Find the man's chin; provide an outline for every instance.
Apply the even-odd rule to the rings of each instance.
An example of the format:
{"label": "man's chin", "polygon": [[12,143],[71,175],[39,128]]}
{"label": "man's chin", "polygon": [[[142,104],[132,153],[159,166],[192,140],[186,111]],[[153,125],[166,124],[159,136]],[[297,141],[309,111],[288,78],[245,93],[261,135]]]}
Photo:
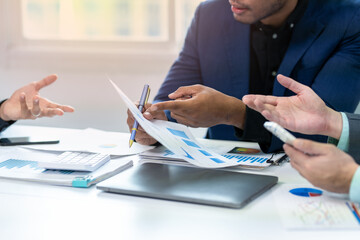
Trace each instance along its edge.
{"label": "man's chin", "polygon": [[233,14],[235,20],[242,23],[247,24],[252,24],[256,22],[257,21],[252,18],[244,16],[236,15],[238,14]]}

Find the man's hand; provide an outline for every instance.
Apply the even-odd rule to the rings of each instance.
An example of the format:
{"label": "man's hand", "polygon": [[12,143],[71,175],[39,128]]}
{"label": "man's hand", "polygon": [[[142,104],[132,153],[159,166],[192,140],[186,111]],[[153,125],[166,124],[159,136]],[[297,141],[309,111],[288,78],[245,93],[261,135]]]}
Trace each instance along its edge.
{"label": "man's hand", "polygon": [[[136,133],[135,138],[136,142],[143,145],[151,145],[156,143],[158,141],[146,133],[144,129],[139,125],[138,129]],[[135,119],[129,109],[127,112],[128,115],[127,122],[129,128],[130,134],[132,131],[132,129]],[[164,112],[159,112],[156,117],[145,115],[143,116],[149,120],[154,119],[163,120],[167,120],[167,118]],[[148,103],[144,106],[143,111],[145,111],[153,105],[149,103]],[[139,104],[139,102],[134,103],[138,106]]]}
{"label": "man's hand", "polygon": [[220,124],[232,125],[242,129],[244,123],[246,106],[242,102],[241,100],[235,98],[224,94],[211,88],[200,85],[192,85],[194,86],[181,87],[173,93],[169,94],[169,98],[175,100],[171,101],[157,103],[148,109],[144,115],[155,116],[165,110],[170,110],[172,118],[176,119],[178,123],[193,127],[209,127]]}
{"label": "man's hand", "polygon": [[243,97],[243,102],[251,108],[261,113],[266,118],[271,121],[275,122],[292,131],[307,134],[316,134],[330,136],[334,138],[339,139],[341,135],[342,127],[342,119],[341,114],[326,106],[319,96],[309,87],[301,84],[293,80],[293,79],[278,75],[277,79],[280,84],[297,94],[297,95],[289,97],[280,97],[257,95],[248,95]]}
{"label": "man's hand", "polygon": [[39,117],[52,117],[56,115],[62,116],[66,112],[73,112],[74,110],[71,106],[60,105],[55,103],[45,98],[39,96],[39,91],[43,88],[51,84],[57,80],[57,75],[51,75],[39,81],[31,83],[15,91],[10,98],[3,103],[0,108],[0,118],[6,121],[14,120],[27,119],[35,119]]}
{"label": "man's hand", "polygon": [[358,167],[359,167],[351,156],[340,150],[333,145],[318,143],[312,141],[300,139],[296,139],[293,143],[294,148],[287,144],[284,145],[284,150],[291,160],[291,165],[304,177],[315,186],[322,188],[329,191],[340,193],[349,193],[352,178]]}

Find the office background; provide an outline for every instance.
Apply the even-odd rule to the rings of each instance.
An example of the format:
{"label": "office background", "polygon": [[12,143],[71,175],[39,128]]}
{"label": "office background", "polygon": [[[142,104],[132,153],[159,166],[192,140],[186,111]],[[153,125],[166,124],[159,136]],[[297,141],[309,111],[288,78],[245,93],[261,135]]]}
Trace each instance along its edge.
{"label": "office background", "polygon": [[[150,84],[152,90],[150,100],[154,96],[181,48],[183,39],[196,7],[201,0],[106,0],[102,1],[90,0],[0,0],[0,99],[6,98],[19,87],[56,72],[60,77],[55,84],[41,91],[42,95],[60,103],[72,105],[76,109],[75,113],[51,119],[40,119],[34,121],[21,121],[20,124],[75,128],[94,128],[113,131],[128,131],[126,124],[126,108],[107,80],[106,75],[110,76],[128,95],[134,101],[140,97],[142,86],[146,83]],[[203,128],[196,131],[199,135],[203,134]],[[359,106],[356,112],[360,112]]]}

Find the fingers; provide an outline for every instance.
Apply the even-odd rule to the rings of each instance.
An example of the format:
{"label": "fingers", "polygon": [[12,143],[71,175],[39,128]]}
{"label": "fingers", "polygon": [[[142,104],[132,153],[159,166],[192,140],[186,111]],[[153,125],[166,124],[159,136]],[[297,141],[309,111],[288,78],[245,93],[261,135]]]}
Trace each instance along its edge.
{"label": "fingers", "polygon": [[175,111],[183,108],[183,104],[182,103],[187,100],[183,100],[185,101],[170,101],[160,102],[152,105],[147,111],[151,113],[158,111],[162,111],[166,110]]}
{"label": "fingers", "polygon": [[28,115],[29,111],[28,106],[26,102],[26,96],[24,92],[23,91],[20,95],[20,107],[21,111],[20,115],[21,117],[19,118],[28,118]]}
{"label": "fingers", "polygon": [[161,120],[168,120],[166,115],[164,111],[150,111],[152,112],[147,111],[145,112],[144,112],[143,116],[148,120],[156,119]]}
{"label": "fingers", "polygon": [[284,75],[279,74],[277,77],[278,82],[283,86],[286,88],[287,88],[292,91],[296,94],[298,94],[299,93],[307,88],[308,87],[304,85],[299,83],[296,81],[288,77],[282,76]]}
{"label": "fingers", "polygon": [[43,117],[52,117],[58,115],[56,116],[60,116],[64,115],[64,111],[62,109],[56,108],[44,108],[46,109],[42,109],[41,114],[40,116]]}
{"label": "fingers", "polygon": [[255,99],[260,95],[245,95],[242,99],[242,100],[244,103],[246,105],[251,108],[255,110],[257,110],[253,108],[255,108],[254,100],[255,102]]}
{"label": "fingers", "polygon": [[278,97],[271,96],[257,95],[246,95],[242,99],[245,104],[252,109],[261,113],[266,110],[271,113],[274,111],[275,111],[275,107],[277,106],[278,102]]}
{"label": "fingers", "polygon": [[40,103],[38,95],[37,97],[36,95],[33,99],[33,108],[30,110],[32,115],[35,117],[39,117],[41,114]]}
{"label": "fingers", "polygon": [[56,74],[51,74],[53,75],[50,75],[39,81],[35,82],[35,89],[38,91],[44,87],[48,86],[49,85],[56,81],[58,77]]}
{"label": "fingers", "polygon": [[75,111],[73,107],[66,105],[62,105],[50,102],[47,100],[46,100],[47,102],[46,107],[50,109],[50,108],[55,109],[59,109],[63,111],[64,112],[73,112]]}
{"label": "fingers", "polygon": [[294,168],[300,172],[302,172],[302,170],[301,170],[305,162],[305,161],[309,159],[309,156],[288,144],[284,144],[283,148],[284,148],[285,153],[288,155],[291,160],[291,163]]}
{"label": "fingers", "polygon": [[[200,127],[200,125],[193,121],[191,120],[187,117],[182,116],[175,113],[171,113],[171,117],[177,121],[179,123],[187,126],[197,128],[195,127]],[[203,127],[208,127],[206,126],[205,126],[201,125]]]}
{"label": "fingers", "polygon": [[187,86],[178,88],[176,91],[168,95],[169,98],[172,99],[185,98],[189,98],[189,96],[191,96],[199,92],[199,88],[201,88],[201,86],[199,85],[195,85],[191,86]]}
{"label": "fingers", "polygon": [[57,107],[62,110],[64,112],[73,112],[76,110],[72,107],[67,105],[61,105]]}
{"label": "fingers", "polygon": [[251,94],[253,95],[248,95],[244,96],[242,100],[246,105],[250,104],[252,105],[256,102],[264,104],[270,104],[276,106],[278,102],[278,97],[265,95],[259,95]]}
{"label": "fingers", "polygon": [[[136,134],[135,139],[137,143],[144,145],[151,145],[156,143],[157,141],[145,132],[141,126],[139,124]],[[133,116],[130,111],[129,109],[128,112],[128,117],[127,122],[129,129],[129,131],[131,134],[134,123],[135,120]]]}
{"label": "fingers", "polygon": [[293,146],[297,149],[305,153],[312,155],[324,155],[329,153],[331,147],[332,146],[328,144],[318,143],[313,141],[302,139],[297,139],[293,141]]}

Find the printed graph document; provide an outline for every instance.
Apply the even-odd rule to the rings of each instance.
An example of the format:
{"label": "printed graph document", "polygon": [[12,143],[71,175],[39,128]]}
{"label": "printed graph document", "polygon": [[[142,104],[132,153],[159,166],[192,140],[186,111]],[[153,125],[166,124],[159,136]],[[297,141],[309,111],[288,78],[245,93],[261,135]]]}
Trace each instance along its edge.
{"label": "printed graph document", "polygon": [[189,128],[183,125],[168,121],[154,120],[150,121],[144,118],[142,114],[135,105],[114,82],[109,79],[111,83],[134,116],[134,117],[145,130],[148,134],[152,136],[172,153],[172,157],[182,159],[190,163],[199,167],[210,168],[221,168],[239,165],[245,159],[240,159],[233,157],[225,157],[201,145],[193,136],[189,130]]}
{"label": "printed graph document", "polygon": [[326,229],[355,229],[360,230],[359,205],[347,201],[342,195],[332,194],[310,186],[285,184],[283,185],[279,185],[272,193],[279,211],[284,226],[289,229],[317,229],[321,230]]}
{"label": "printed graph document", "polygon": [[[233,167],[253,169],[261,169],[265,168],[278,161],[285,155],[284,153],[278,154],[265,154],[258,149],[242,147],[237,147],[239,144],[235,142],[227,147],[213,147],[210,149],[215,149],[214,151],[224,157],[230,159],[235,159],[239,164]],[[176,156],[174,153],[162,146],[144,152],[139,154],[140,158],[140,163],[144,163],[149,162],[156,163],[171,164],[188,166],[192,164]],[[204,147],[211,148],[205,144],[204,144]],[[235,144],[234,143],[238,145],[236,146],[230,146]]]}
{"label": "printed graph document", "polygon": [[38,161],[45,161],[50,158],[53,158],[56,154],[16,147],[2,147],[0,150],[0,178],[12,179],[36,182],[40,182],[50,184],[77,187],[88,187],[99,182],[117,174],[122,171],[132,166],[132,161],[129,159],[111,160],[98,169],[92,172],[85,172],[62,170],[49,170],[38,167]]}

